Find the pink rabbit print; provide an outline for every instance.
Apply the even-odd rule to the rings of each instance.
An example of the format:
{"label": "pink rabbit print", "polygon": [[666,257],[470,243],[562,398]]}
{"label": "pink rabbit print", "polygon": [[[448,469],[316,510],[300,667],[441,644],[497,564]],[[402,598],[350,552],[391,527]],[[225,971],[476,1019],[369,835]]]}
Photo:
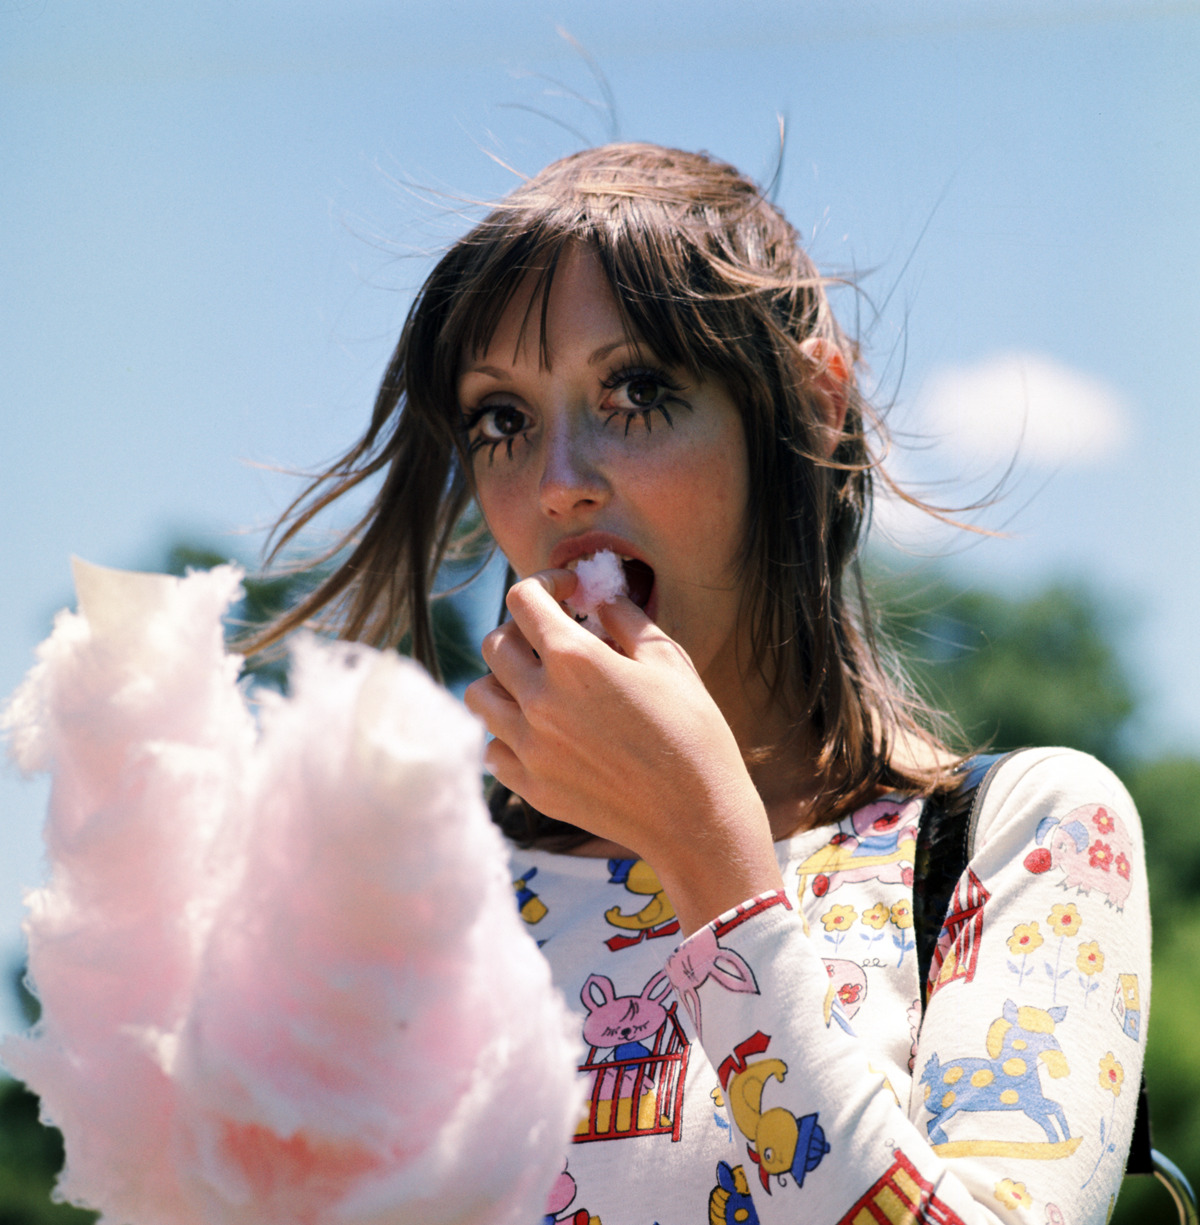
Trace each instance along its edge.
{"label": "pink rabbit print", "polygon": [[711,979],[728,990],[739,993],[759,994],[759,990],[751,967],[739,953],[720,945],[715,930],[710,926],[697,931],[668,961],[668,969],[675,982],[684,984],[680,992],[685,1007],[699,1037],[702,1033],[701,1009],[699,987]]}

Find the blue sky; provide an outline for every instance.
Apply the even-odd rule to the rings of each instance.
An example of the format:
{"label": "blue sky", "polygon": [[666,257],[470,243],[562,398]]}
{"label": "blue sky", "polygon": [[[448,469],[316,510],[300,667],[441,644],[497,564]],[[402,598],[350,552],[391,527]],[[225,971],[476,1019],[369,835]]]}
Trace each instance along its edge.
{"label": "blue sky", "polygon": [[[1007,525],[1009,536],[964,544],[884,509],[880,526],[937,553],[965,580],[1019,592],[1056,578],[1086,580],[1111,600],[1149,712],[1140,732],[1145,749],[1200,749],[1193,620],[1200,584],[1193,534],[1200,503],[1189,460],[1200,451],[1200,226],[1200,4],[1045,0],[935,3],[675,0],[558,1],[296,0],[10,0],[0,8],[0,448],[4,586],[0,601],[0,691],[17,685],[55,609],[70,601],[68,556],[137,569],[155,564],[167,542],[186,535],[250,559],[296,485],[272,469],[317,466],[357,435],[410,297],[437,246],[461,231],[468,202],[497,195],[550,159],[613,134],[712,151],[760,177],[777,159],[777,114],[786,117],[787,147],[778,199],[826,271],[857,274],[863,293],[842,292],[839,307],[859,324],[880,398],[894,403],[898,473],[962,501],[980,493],[1021,446],[1009,494],[984,522]],[[0,952],[18,949],[19,891],[39,878],[41,785],[0,779]],[[605,71],[616,106],[607,111],[583,55],[555,31],[561,25]]]}

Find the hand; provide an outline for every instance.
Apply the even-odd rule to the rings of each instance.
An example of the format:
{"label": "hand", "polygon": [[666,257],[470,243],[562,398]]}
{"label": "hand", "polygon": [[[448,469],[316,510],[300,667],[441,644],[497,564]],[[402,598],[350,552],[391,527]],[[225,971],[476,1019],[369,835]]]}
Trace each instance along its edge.
{"label": "hand", "polygon": [[513,618],[484,639],[483,655],[492,672],[468,688],[465,701],[493,735],[484,762],[496,778],[539,810],[635,850],[656,871],[688,933],[755,893],[782,887],[767,818],[731,730],[684,650],[623,596],[600,610],[602,624],[617,650],[580,628],[559,604],[574,590],[576,579],[569,571],[552,569],[513,585],[506,601]]}

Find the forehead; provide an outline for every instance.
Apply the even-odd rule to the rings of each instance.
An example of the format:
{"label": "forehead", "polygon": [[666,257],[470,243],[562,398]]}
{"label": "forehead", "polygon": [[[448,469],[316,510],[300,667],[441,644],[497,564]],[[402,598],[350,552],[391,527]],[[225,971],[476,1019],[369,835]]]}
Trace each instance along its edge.
{"label": "forehead", "polygon": [[484,321],[474,341],[463,346],[462,365],[480,361],[521,364],[534,363],[549,369],[559,359],[577,355],[581,349],[612,349],[626,343],[645,348],[618,302],[598,256],[589,247],[576,242],[539,268],[529,270],[519,279],[489,331]]}

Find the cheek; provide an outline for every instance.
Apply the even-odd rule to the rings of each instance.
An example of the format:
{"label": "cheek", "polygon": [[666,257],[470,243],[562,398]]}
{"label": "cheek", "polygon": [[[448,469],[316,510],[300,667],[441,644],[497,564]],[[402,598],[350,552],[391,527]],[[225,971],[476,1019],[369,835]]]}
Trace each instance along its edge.
{"label": "cheek", "polygon": [[707,558],[710,562],[722,560],[731,564],[740,558],[745,537],[748,508],[748,481],[741,449],[734,444],[727,453],[709,449],[694,463],[677,472],[663,501],[669,509],[679,537],[693,541],[699,555]]}
{"label": "cheek", "polygon": [[492,536],[501,551],[519,572],[529,573],[520,556],[523,544],[527,549],[531,541],[530,518],[536,508],[515,475],[510,473],[505,477],[495,473],[484,474],[482,479],[477,479],[475,495],[476,502]]}

